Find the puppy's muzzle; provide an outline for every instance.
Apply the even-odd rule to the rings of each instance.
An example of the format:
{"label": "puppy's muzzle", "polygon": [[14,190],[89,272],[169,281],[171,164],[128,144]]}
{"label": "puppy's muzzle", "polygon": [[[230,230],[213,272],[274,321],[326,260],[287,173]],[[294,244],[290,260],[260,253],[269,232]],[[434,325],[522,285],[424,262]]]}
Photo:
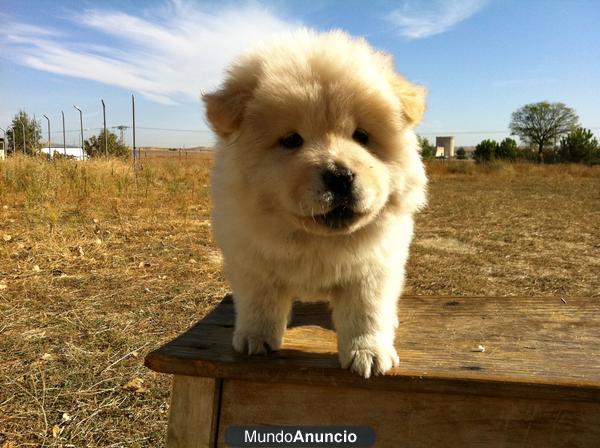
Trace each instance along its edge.
{"label": "puppy's muzzle", "polygon": [[356,176],[353,171],[340,165],[336,165],[331,168],[326,169],[322,174],[322,180],[326,190],[333,194],[333,201],[335,205],[340,205],[344,204],[349,205],[354,202],[353,193],[354,181]]}
{"label": "puppy's muzzle", "polygon": [[331,200],[330,204],[331,208],[328,212],[314,217],[316,221],[330,228],[337,229],[348,227],[358,218],[358,214],[352,209],[356,201],[354,190],[356,174],[351,170],[341,165],[337,164],[322,171],[322,179],[327,195]]}

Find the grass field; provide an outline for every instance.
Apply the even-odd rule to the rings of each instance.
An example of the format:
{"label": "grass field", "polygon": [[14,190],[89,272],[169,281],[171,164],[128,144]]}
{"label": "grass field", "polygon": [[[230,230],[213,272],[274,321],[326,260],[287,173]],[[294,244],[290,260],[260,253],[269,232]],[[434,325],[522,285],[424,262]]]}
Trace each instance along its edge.
{"label": "grass field", "polygon": [[[210,152],[194,152],[187,155],[150,154],[142,158],[143,168],[136,176],[127,163],[111,160],[85,162],[61,161],[53,163],[18,157],[0,163],[0,448],[33,446],[148,447],[162,446],[168,413],[169,379],[143,368],[143,358],[148,351],[176,335],[203,316],[228,290],[220,269],[220,256],[210,239],[208,174],[211,162]],[[407,293],[451,295],[549,295],[565,297],[580,295],[600,297],[600,167],[513,165],[476,166],[468,163],[430,164],[430,206],[417,218],[416,237],[408,267]]]}

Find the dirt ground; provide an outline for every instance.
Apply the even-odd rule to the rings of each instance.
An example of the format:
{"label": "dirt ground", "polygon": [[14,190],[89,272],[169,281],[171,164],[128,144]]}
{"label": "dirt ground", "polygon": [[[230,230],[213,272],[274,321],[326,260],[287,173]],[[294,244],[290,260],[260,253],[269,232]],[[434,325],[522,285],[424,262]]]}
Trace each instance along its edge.
{"label": "dirt ground", "polygon": [[[210,238],[208,177],[212,154],[196,152],[182,155],[142,158],[143,170],[134,175],[129,164],[112,160],[85,162],[59,161],[55,163],[16,157],[0,164],[0,447],[52,446],[69,447],[162,447],[166,427],[170,380],[143,367],[144,354],[197,322],[228,290],[220,269],[221,258]],[[416,236],[408,268],[407,294],[448,295],[600,296],[600,167],[513,165],[481,167],[468,163],[433,163],[428,166],[430,177],[429,207],[417,217]]]}

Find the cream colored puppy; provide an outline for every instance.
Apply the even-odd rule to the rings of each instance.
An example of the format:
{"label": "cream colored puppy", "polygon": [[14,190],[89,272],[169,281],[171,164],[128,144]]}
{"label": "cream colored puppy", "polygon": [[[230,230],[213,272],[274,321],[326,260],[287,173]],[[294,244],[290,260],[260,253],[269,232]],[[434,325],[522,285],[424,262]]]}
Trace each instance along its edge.
{"label": "cream colored puppy", "polygon": [[240,58],[229,70],[221,89],[204,97],[208,120],[218,137],[212,183],[214,236],[224,255],[225,273],[233,289],[237,316],[233,344],[236,351],[262,355],[281,346],[293,300],[328,300],[331,304],[341,365],[365,377],[385,372],[399,362],[394,345],[397,301],[403,288],[405,265],[413,232],[413,215],[425,202],[426,178],[413,129],[424,113],[425,89],[414,85],[395,72],[391,57],[370,47],[364,40],[354,39],[342,32],[316,33],[301,30]]}

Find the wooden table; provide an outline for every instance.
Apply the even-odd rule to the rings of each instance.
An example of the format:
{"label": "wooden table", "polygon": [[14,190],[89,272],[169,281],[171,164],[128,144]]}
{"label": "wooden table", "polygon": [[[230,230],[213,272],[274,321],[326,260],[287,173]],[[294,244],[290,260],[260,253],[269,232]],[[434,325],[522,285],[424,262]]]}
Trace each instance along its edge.
{"label": "wooden table", "polygon": [[228,296],[210,313],[185,333],[146,356],[146,365],[153,370],[174,375],[167,446],[186,448],[225,446],[224,430],[233,425],[349,425],[374,427],[377,447],[600,447],[600,298],[463,297],[411,296],[401,298],[399,310],[400,326],[396,336],[396,345],[401,361],[400,366],[387,374],[366,380],[339,368],[335,339],[327,306],[323,304],[299,304],[294,307],[293,321],[286,332],[283,349],[268,356],[249,357],[235,353],[231,347],[234,318],[233,302]]}

